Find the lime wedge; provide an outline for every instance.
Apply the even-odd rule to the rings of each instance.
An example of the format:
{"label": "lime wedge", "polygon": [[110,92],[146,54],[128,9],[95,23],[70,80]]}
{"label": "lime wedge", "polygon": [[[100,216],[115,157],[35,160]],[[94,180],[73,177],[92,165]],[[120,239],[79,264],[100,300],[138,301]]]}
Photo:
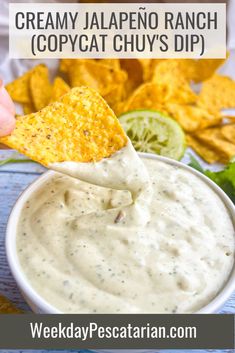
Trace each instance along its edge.
{"label": "lime wedge", "polygon": [[185,141],[185,136],[183,131],[179,124],[174,120],[157,111],[149,110],[133,110],[121,115],[119,119],[123,127],[131,141],[134,147],[137,151],[144,152],[153,153],[171,158],[177,160],[181,159],[184,153],[186,144]]}

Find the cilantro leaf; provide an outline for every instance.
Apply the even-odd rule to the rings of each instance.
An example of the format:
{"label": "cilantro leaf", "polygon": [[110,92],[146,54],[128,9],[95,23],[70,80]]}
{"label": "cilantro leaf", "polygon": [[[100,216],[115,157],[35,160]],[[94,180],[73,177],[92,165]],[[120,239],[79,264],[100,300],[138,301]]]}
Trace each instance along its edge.
{"label": "cilantro leaf", "polygon": [[206,175],[208,177],[218,185],[230,198],[235,205],[235,161],[231,161],[226,167],[225,169],[221,171],[215,172],[208,170],[204,170],[196,158],[191,155],[190,156],[190,161],[189,166],[190,166]]}

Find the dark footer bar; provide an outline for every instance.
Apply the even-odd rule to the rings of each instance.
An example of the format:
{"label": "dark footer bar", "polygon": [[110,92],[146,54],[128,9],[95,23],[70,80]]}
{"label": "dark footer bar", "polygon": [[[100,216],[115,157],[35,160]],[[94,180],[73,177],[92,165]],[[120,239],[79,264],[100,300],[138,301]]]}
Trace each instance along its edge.
{"label": "dark footer bar", "polygon": [[0,349],[231,349],[235,348],[234,343],[234,315],[219,315],[179,314],[175,315],[139,314],[120,314],[115,315],[107,314],[47,315],[0,315]]}

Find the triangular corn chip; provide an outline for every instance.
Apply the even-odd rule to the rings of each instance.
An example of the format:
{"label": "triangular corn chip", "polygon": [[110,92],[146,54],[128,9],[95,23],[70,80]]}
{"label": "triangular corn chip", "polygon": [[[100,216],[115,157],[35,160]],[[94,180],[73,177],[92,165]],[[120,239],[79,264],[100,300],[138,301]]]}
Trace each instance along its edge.
{"label": "triangular corn chip", "polygon": [[36,110],[34,106],[33,102],[28,102],[30,103],[23,103],[23,111],[25,115],[28,114],[34,113]]}
{"label": "triangular corn chip", "polygon": [[29,82],[29,78],[31,74],[32,71],[30,70],[23,75],[18,78],[12,82],[8,83],[5,87],[12,99],[13,100],[16,102],[21,103],[29,103],[31,99],[30,97]]}
{"label": "triangular corn chip", "polygon": [[59,70],[64,73],[67,73],[69,69],[69,67],[73,65],[73,63],[78,59],[61,59],[60,61]]}
{"label": "triangular corn chip", "polygon": [[29,80],[30,91],[31,95],[36,111],[40,110],[46,106],[49,103],[51,95],[51,85],[49,80],[49,76],[48,69],[45,65],[37,65],[31,73]]}
{"label": "triangular corn chip", "polygon": [[235,145],[227,140],[228,139],[225,139],[221,131],[221,127],[214,127],[216,128],[211,128],[199,131],[194,134],[194,138],[195,136],[200,142],[205,144],[210,148],[213,150],[218,151],[218,155],[222,158],[224,162],[228,163],[231,158],[235,156]]}
{"label": "triangular corn chip", "polygon": [[120,61],[121,67],[122,69],[127,72],[128,76],[128,80],[125,83],[125,88],[127,95],[130,95],[139,85],[143,83],[143,71],[141,63],[136,59],[123,59]]}
{"label": "triangular corn chip", "polygon": [[235,108],[235,81],[230,78],[230,77],[218,75],[219,74],[214,74],[213,76],[202,84],[202,88],[199,97],[199,101],[198,101],[200,105],[208,107],[212,109]]}
{"label": "triangular corn chip", "polygon": [[117,70],[120,69],[120,60],[118,59],[99,59],[98,62],[110,67]]}
{"label": "triangular corn chip", "polygon": [[160,86],[150,82],[151,83],[145,83],[139,86],[132,94],[127,101],[123,106],[124,112],[131,110],[140,109],[153,109],[160,110],[162,111],[165,98],[165,93]]}
{"label": "triangular corn chip", "polygon": [[32,159],[46,166],[52,163],[65,161],[84,162],[98,161],[103,158],[108,157],[126,145],[127,141],[127,137],[117,118],[107,104],[99,94],[92,89],[85,87],[79,87],[71,90],[57,102],[53,103],[40,111],[36,113],[20,117],[16,120],[16,127],[12,134],[6,137],[3,137],[0,141],[12,148],[17,150]]}
{"label": "triangular corn chip", "polygon": [[210,126],[215,126],[221,122],[222,118],[219,114],[215,114],[204,108],[193,105],[185,105],[174,103],[169,103],[164,106],[169,115],[175,119],[181,126],[186,132],[191,132],[209,127]]}
{"label": "triangular corn chip", "polygon": [[88,86],[97,90],[103,97],[115,88],[113,87],[126,81],[127,75],[125,71],[119,69],[117,70],[109,66],[103,64],[98,61],[82,60],[77,60],[74,65],[69,67],[69,76],[70,82],[72,87],[76,87],[84,85]]}
{"label": "triangular corn chip", "polygon": [[221,132],[222,134],[226,139],[227,140],[232,143],[235,144],[235,124],[228,124],[221,127]]}
{"label": "triangular corn chip", "polygon": [[197,138],[190,135],[186,135],[186,139],[188,146],[192,148],[196,153],[208,163],[224,162],[224,158],[219,155],[219,150],[215,149],[214,149],[198,140]]}
{"label": "triangular corn chip", "polygon": [[152,82],[159,86],[164,93],[165,99],[166,102],[186,104],[191,104],[196,102],[197,97],[191,88],[189,83],[182,73],[179,64],[176,60],[164,60],[155,67]]}
{"label": "triangular corn chip", "polygon": [[215,72],[226,60],[227,59],[198,59],[200,60],[195,60],[195,68],[194,72],[193,81],[197,83],[197,82],[201,82],[206,80],[210,78]]}
{"label": "triangular corn chip", "polygon": [[154,71],[156,66],[161,62],[165,60],[166,59],[137,59],[140,63],[142,67],[143,79],[144,82],[147,82],[152,80],[153,74]]}
{"label": "triangular corn chip", "polygon": [[31,103],[30,80],[31,75],[36,71],[37,72],[43,70],[47,67],[43,64],[39,64],[12,82],[7,84],[6,87],[7,90],[12,99],[13,100],[19,103]]}
{"label": "triangular corn chip", "polygon": [[51,97],[50,102],[54,102],[56,101],[65,94],[69,92],[70,88],[68,84],[60,77],[56,77],[53,84],[52,89]]}

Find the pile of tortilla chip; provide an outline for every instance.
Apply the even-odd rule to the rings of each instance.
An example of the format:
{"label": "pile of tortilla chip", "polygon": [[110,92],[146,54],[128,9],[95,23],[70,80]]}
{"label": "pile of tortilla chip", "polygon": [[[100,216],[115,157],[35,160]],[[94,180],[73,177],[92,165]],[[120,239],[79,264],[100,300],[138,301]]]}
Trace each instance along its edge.
{"label": "pile of tortilla chip", "polygon": [[39,64],[32,69],[21,76],[12,82],[6,85],[6,88],[12,99],[16,102],[22,104],[23,108],[24,114],[29,114],[40,110],[46,106],[50,103],[55,101],[70,90],[69,85],[60,77],[56,77],[52,85],[50,82],[49,77],[49,72],[47,67],[43,64]]}
{"label": "pile of tortilla chip", "polygon": [[198,60],[188,59],[96,59],[62,59],[60,63],[59,76],[55,78],[54,82],[50,83],[47,67],[42,64],[35,67],[21,77],[6,86],[13,100],[22,104],[25,113],[34,112],[57,100],[71,88],[85,85],[94,89],[106,100],[117,116],[128,111],[138,109],[155,109],[171,117],[179,123],[186,133],[188,144],[208,163],[220,162],[227,163],[235,153],[234,133],[235,129],[235,118],[230,117],[226,120],[227,126],[223,125],[225,121],[222,109],[229,108],[235,108],[235,81],[227,77],[219,75],[216,71],[224,63],[225,59],[202,59]]}

